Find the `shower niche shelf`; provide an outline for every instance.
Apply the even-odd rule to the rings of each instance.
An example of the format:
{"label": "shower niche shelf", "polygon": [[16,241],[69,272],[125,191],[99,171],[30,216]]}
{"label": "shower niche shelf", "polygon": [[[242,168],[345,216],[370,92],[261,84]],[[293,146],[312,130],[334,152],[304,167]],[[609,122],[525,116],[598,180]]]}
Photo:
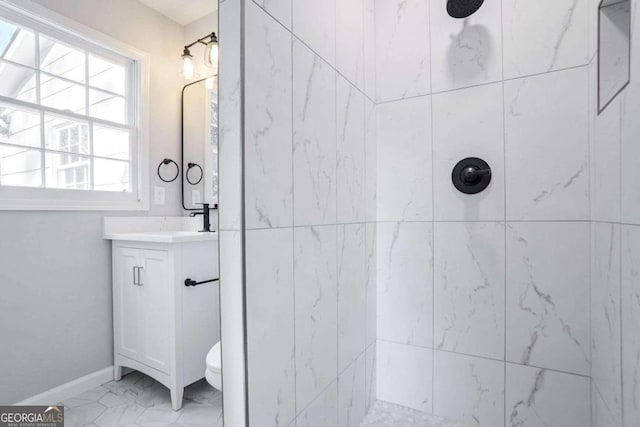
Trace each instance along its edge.
{"label": "shower niche shelf", "polygon": [[601,0],[599,7],[598,52],[598,113],[603,112],[606,108],[628,84],[630,80],[630,12],[631,4],[630,0]]}

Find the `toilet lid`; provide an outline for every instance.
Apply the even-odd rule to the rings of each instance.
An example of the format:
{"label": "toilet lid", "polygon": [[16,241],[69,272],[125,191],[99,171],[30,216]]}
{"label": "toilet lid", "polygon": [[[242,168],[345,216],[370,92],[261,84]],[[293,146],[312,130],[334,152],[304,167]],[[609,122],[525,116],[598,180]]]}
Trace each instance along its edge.
{"label": "toilet lid", "polygon": [[219,341],[213,347],[208,353],[206,357],[206,361],[207,369],[219,373],[221,372],[221,346]]}

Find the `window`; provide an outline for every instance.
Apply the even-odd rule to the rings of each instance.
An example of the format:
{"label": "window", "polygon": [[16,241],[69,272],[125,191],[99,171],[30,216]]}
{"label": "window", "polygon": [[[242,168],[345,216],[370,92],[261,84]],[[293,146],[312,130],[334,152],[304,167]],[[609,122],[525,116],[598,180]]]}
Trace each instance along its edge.
{"label": "window", "polygon": [[37,15],[0,0],[0,209],[145,209],[148,205],[142,167],[146,159],[142,122],[143,55],[66,19],[40,9]]}
{"label": "window", "polygon": [[[90,154],[89,149],[89,142],[88,127],[77,124],[65,124],[54,130],[55,134],[56,147],[60,153],[64,153],[51,158],[50,169],[52,176],[46,181],[56,188],[81,189],[85,190],[90,189],[89,183],[89,162],[88,157],[83,157]],[[70,153],[80,154],[85,156],[77,156]]]}

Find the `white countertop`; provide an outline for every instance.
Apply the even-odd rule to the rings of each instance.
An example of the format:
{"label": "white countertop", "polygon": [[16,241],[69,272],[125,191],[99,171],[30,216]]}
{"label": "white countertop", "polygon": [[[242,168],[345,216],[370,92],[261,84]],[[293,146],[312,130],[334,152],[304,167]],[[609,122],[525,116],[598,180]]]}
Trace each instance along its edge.
{"label": "white countertop", "polygon": [[218,233],[212,232],[182,231],[146,231],[142,232],[107,233],[102,236],[107,240],[130,241],[158,243],[180,243],[197,242],[218,240]]}

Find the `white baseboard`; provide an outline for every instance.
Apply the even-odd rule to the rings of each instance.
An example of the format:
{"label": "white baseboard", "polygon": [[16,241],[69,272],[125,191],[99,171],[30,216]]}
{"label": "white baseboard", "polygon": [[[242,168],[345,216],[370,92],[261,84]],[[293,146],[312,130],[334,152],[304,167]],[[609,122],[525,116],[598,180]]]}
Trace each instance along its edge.
{"label": "white baseboard", "polygon": [[104,384],[113,380],[114,376],[113,366],[111,366],[92,373],[69,382],[19,402],[15,405],[47,405],[56,404]]}

